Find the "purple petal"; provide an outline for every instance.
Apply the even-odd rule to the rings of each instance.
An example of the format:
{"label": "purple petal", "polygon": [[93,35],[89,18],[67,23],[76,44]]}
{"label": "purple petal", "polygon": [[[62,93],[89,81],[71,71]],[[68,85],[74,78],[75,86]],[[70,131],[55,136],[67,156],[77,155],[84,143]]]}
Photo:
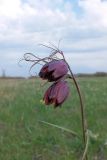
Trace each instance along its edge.
{"label": "purple petal", "polygon": [[60,83],[60,85],[57,95],[57,105],[59,105],[63,103],[65,101],[69,94],[69,87],[67,83],[68,82],[63,81]]}
{"label": "purple petal", "polygon": [[61,62],[58,66],[56,70],[55,68],[55,72],[54,70],[53,75],[55,78],[63,76],[67,74],[68,70],[67,65],[66,64]]}
{"label": "purple petal", "polygon": [[39,76],[44,79],[48,79],[48,81],[55,81],[59,79],[65,75],[66,75],[68,71],[68,67],[66,63],[65,64],[64,60],[52,60],[52,61],[48,63],[43,66],[39,73]]}

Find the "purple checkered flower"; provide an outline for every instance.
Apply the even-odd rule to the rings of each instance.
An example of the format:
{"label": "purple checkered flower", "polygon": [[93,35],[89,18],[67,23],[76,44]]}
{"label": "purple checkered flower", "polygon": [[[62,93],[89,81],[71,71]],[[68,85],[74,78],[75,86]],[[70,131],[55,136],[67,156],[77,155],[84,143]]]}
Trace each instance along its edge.
{"label": "purple checkered flower", "polygon": [[54,107],[60,106],[67,98],[69,94],[69,87],[66,81],[64,81],[60,80],[60,81],[54,83],[49,87],[45,93],[44,97],[43,98],[44,101],[46,105],[54,104]]}
{"label": "purple checkered flower", "polygon": [[68,71],[68,67],[65,61],[63,60],[53,60],[50,62],[45,64],[41,69],[39,73],[39,75],[42,79],[46,79],[51,82],[54,81],[56,81],[66,75]]}

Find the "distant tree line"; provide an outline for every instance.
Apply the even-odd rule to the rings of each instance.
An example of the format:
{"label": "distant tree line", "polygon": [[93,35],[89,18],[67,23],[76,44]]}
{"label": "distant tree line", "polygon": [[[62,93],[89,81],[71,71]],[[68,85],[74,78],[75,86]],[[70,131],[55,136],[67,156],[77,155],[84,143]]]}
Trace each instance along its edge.
{"label": "distant tree line", "polygon": [[107,76],[107,72],[97,72],[95,73],[88,73],[90,74],[86,73],[78,73],[77,76],[80,77],[94,77],[92,76],[99,77],[103,77]]}
{"label": "distant tree line", "polygon": [[[103,77],[107,76],[107,72],[97,72],[95,73],[81,73],[73,74],[77,77]],[[30,76],[29,79],[33,79],[38,78],[40,77],[36,75],[37,76]]]}
{"label": "distant tree line", "polygon": [[[74,75],[77,77],[106,77],[107,76],[107,72],[97,72],[95,73],[78,73]],[[17,76],[19,77],[15,76],[7,76],[5,70],[2,70],[2,75],[0,76],[0,80],[1,78],[6,79],[23,79],[26,77]],[[28,79],[32,79],[39,78],[39,76],[35,75],[37,76],[32,76],[28,77]]]}

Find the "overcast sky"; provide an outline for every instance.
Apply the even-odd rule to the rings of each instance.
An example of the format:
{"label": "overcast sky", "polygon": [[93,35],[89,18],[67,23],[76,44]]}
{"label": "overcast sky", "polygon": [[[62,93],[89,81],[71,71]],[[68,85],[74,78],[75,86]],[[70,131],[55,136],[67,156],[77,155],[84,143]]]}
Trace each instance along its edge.
{"label": "overcast sky", "polygon": [[[47,56],[51,50],[46,50],[45,48],[38,46],[39,43],[43,43],[47,44],[49,42],[54,43],[56,46],[61,38],[60,49],[64,51],[66,57],[74,73],[84,72],[91,73],[99,71],[107,71],[107,0],[45,0],[0,0],[0,75],[2,75],[2,71],[5,70],[7,75],[14,76],[29,76],[28,65],[24,64],[20,67],[18,66],[18,62],[23,56],[25,52],[31,52],[40,56]],[[38,69],[38,65],[35,69],[36,73]]]}

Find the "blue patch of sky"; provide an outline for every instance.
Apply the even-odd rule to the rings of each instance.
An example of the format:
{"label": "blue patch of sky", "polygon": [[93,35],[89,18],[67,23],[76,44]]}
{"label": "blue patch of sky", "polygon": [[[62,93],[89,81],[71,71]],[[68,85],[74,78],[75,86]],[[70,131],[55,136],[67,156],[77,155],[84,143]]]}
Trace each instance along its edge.
{"label": "blue patch of sky", "polygon": [[[55,3],[55,5],[53,1],[50,6],[50,7],[55,9],[59,9],[63,11],[64,7],[64,6],[67,2],[71,3],[73,11],[74,11],[77,17],[81,18],[81,17],[83,14],[84,13],[82,8],[79,6],[79,1],[81,0],[64,0],[64,1],[60,3]],[[20,0],[24,3],[28,3],[28,0]],[[35,2],[36,4],[36,1]],[[40,2],[41,4],[41,1]]]}
{"label": "blue patch of sky", "polygon": [[66,4],[67,1],[70,3],[71,3],[73,11],[74,11],[77,17],[81,18],[81,16],[82,16],[84,12],[82,8],[79,6],[79,2],[80,0],[64,0]]}
{"label": "blue patch of sky", "polygon": [[29,1],[27,0],[21,0],[23,4],[24,3],[27,3]]}

